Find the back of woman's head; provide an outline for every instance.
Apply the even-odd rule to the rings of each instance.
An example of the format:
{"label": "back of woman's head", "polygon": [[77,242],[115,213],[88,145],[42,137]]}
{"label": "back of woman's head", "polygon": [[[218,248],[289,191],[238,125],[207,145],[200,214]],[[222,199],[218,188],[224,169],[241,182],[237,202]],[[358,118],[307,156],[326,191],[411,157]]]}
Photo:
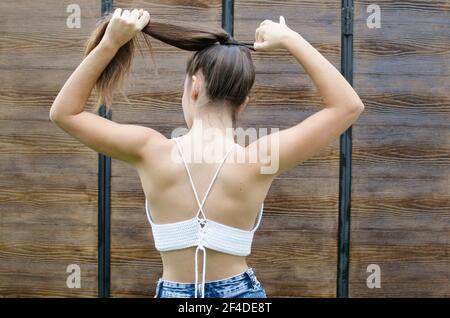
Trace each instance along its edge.
{"label": "back of woman's head", "polygon": [[[186,74],[189,78],[197,72],[201,72],[205,80],[205,88],[207,99],[216,105],[223,105],[229,107],[234,121],[237,108],[244,102],[254,84],[255,76],[255,71],[249,48],[235,40],[222,28],[207,26],[199,24],[184,23],[180,25],[161,21],[151,18],[149,24],[142,30],[145,42],[151,50],[151,45],[148,38],[150,36],[168,44],[184,50],[197,51],[187,60]],[[98,101],[95,109],[96,113],[104,103],[107,109],[112,105],[114,91],[121,88],[124,79],[130,70],[137,41],[136,37],[119,49],[115,56],[103,72],[96,84],[95,88],[98,96]],[[101,21],[88,40],[85,51],[85,57],[98,45],[104,34],[110,19],[112,15],[108,15]]]}

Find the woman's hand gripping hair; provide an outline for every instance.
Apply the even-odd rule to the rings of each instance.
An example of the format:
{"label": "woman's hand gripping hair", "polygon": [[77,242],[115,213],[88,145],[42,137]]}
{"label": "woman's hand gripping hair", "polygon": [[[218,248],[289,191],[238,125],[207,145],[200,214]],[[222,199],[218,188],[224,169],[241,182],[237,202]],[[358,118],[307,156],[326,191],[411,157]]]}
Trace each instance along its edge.
{"label": "woman's hand gripping hair", "polygon": [[283,16],[280,16],[280,21],[281,22],[277,23],[271,20],[264,20],[256,30],[255,33],[255,38],[254,49],[257,51],[271,51],[279,49],[283,49],[286,47],[286,43],[297,33],[288,27]]}
{"label": "woman's hand gripping hair", "polygon": [[129,41],[150,22],[150,15],[148,11],[141,9],[135,9],[130,12],[129,10],[123,10],[123,13],[121,8],[117,8],[114,13],[108,25],[102,40],[108,44],[118,49]]}

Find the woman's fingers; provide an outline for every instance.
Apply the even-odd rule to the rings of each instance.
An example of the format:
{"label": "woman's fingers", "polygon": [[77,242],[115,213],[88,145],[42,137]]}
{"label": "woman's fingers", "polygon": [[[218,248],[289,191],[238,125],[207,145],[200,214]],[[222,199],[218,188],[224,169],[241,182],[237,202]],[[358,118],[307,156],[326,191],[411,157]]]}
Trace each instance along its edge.
{"label": "woman's fingers", "polygon": [[128,20],[129,21],[134,23],[135,21],[136,23],[139,16],[139,10],[137,9],[133,9],[130,14],[130,16]]}
{"label": "woman's fingers", "polygon": [[263,25],[268,23],[272,21],[271,20],[267,19],[265,20],[262,22],[261,22],[260,26],[264,26]]}
{"label": "woman's fingers", "polygon": [[257,51],[263,51],[267,50],[268,42],[255,42],[254,45],[254,49]]}
{"label": "woman's fingers", "polygon": [[285,25],[286,25],[285,18],[282,16],[280,16],[280,24]]}
{"label": "woman's fingers", "polygon": [[121,17],[126,20],[130,17],[130,13],[131,14],[129,10],[126,9],[125,11],[124,9]]}
{"label": "woman's fingers", "polygon": [[260,27],[256,30],[255,37],[256,41],[259,42],[263,42],[264,40],[265,27]]}
{"label": "woman's fingers", "polygon": [[263,51],[267,49],[268,42],[266,41],[264,41],[263,32],[264,31],[263,27],[259,27],[256,31],[255,34],[255,38],[256,42],[254,44],[254,49],[257,51]]}
{"label": "woman's fingers", "polygon": [[117,18],[121,16],[122,10],[121,8],[117,8],[114,12],[112,18]]}
{"label": "woman's fingers", "polygon": [[136,25],[139,30],[141,30],[149,23],[150,19],[150,15],[148,11],[141,9],[133,9],[132,11],[128,10],[123,10],[120,8],[116,8],[113,14],[112,18],[119,18],[119,17],[128,22],[133,23]]}
{"label": "woman's fingers", "polygon": [[142,15],[137,21],[137,25],[139,30],[142,30],[148,24],[150,20],[150,16],[149,12],[145,10]]}

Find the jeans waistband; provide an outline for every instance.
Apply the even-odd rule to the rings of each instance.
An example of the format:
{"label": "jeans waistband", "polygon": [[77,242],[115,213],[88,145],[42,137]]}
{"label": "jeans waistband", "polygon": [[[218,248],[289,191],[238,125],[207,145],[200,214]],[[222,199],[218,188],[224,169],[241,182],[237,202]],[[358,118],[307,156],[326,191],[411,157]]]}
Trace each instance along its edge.
{"label": "jeans waistband", "polygon": [[[253,268],[249,267],[249,268],[241,273],[225,278],[218,280],[208,281],[205,283],[205,287],[218,287],[225,284],[229,284],[235,282],[243,281],[249,278],[255,286],[259,286],[260,284],[255,275]],[[185,288],[194,287],[196,283],[189,283],[177,282],[165,280],[159,277],[158,284],[162,286],[176,288]]]}

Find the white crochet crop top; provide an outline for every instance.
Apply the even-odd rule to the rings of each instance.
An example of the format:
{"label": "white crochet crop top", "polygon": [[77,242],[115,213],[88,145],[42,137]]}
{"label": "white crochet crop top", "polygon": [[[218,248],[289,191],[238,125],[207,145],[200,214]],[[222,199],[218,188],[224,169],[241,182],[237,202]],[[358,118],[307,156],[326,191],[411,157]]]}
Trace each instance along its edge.
{"label": "white crochet crop top", "polygon": [[[178,150],[183,161],[199,208],[195,216],[190,219],[173,223],[157,224],[152,221],[151,213],[148,207],[147,197],[145,200],[145,205],[147,217],[151,226],[156,249],[159,251],[168,251],[181,249],[196,246],[195,259],[195,296],[197,299],[198,289],[198,251],[202,250],[203,254],[202,289],[202,298],[204,298],[206,270],[206,248],[238,256],[246,256],[250,255],[253,238],[255,232],[259,226],[262,217],[264,202],[261,206],[261,209],[258,216],[256,224],[252,230],[244,230],[222,224],[207,218],[203,210],[204,203],[221,168],[231,150],[233,149],[235,144],[228,151],[220,163],[201,203],[200,201],[189,170],[177,138],[173,138],[176,142]],[[203,217],[198,216],[202,213]]]}

